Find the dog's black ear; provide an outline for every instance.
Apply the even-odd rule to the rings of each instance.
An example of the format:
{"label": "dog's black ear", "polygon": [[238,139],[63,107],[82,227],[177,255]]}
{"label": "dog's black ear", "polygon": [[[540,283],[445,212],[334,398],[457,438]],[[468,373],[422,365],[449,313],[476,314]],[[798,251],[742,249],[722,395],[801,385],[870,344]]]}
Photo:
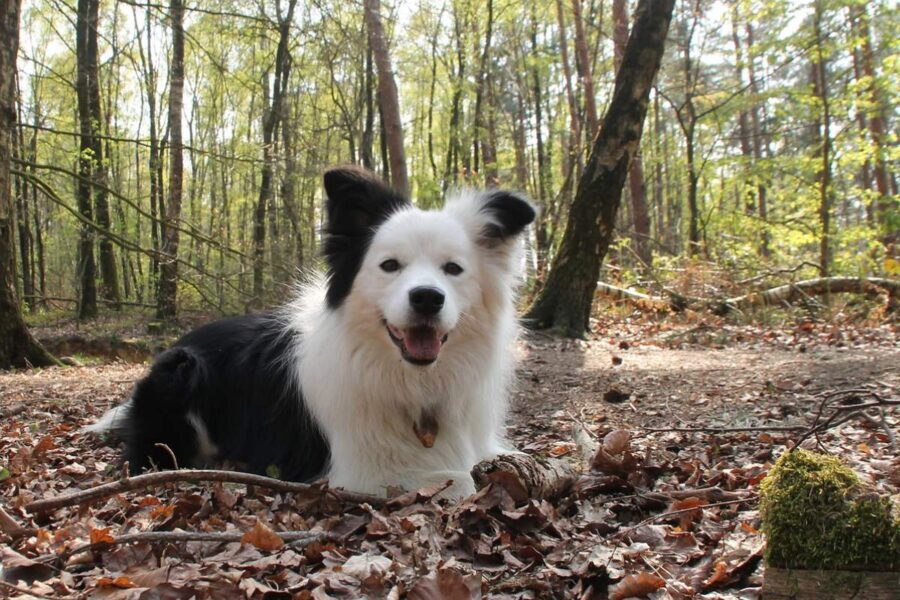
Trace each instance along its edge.
{"label": "dog's black ear", "polygon": [[517,236],[523,232],[527,226],[533,222],[537,215],[537,211],[527,198],[518,193],[504,190],[494,190],[486,193],[481,210],[489,216],[489,220],[483,231],[484,238],[490,245],[508,238]]}
{"label": "dog's black ear", "polygon": [[394,191],[370,171],[354,166],[345,166],[330,169],[324,173],[323,180],[326,193],[327,234],[353,237],[366,236],[395,211],[409,205],[409,200]]}
{"label": "dog's black ear", "polygon": [[391,189],[374,174],[364,169],[350,166],[333,168],[325,172],[323,178],[327,198],[325,203],[327,219],[323,240],[322,253],[328,265],[328,284],[326,294],[327,303],[332,308],[338,308],[349,293],[375,230],[395,212],[409,206],[409,200]]}

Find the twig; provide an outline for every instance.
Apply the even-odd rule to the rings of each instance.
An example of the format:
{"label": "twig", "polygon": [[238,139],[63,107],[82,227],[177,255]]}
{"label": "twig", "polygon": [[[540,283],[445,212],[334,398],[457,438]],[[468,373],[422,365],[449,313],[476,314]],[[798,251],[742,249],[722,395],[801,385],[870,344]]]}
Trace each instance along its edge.
{"label": "twig", "polygon": [[116,481],[100,485],[84,490],[32,502],[24,506],[30,513],[44,513],[68,506],[84,504],[124,492],[146,487],[185,482],[193,483],[214,481],[252,485],[280,492],[295,493],[306,493],[317,491],[328,494],[339,500],[351,503],[368,503],[374,506],[384,505],[386,498],[324,487],[320,485],[285,481],[255,474],[218,470],[186,470],[153,472],[132,477],[123,477]]}
{"label": "twig", "polygon": [[[848,421],[861,412],[866,415],[865,411],[871,408],[883,409],[888,406],[900,406],[900,400],[891,400],[883,398],[877,393],[864,389],[852,389],[848,390],[841,390],[825,394],[820,404],[812,425],[806,430],[789,450],[789,452],[797,448],[814,434],[818,438],[818,434],[831,428],[836,427]],[[875,399],[871,401],[849,404],[834,407],[834,412],[823,422],[822,417],[829,402],[838,397],[851,394],[858,395],[867,395]]]}
{"label": "twig", "polygon": [[[110,546],[137,542],[156,543],[160,542],[169,543],[180,543],[193,541],[226,543],[241,542],[245,532],[157,531],[147,531],[113,536],[112,541],[106,540],[94,543],[87,543],[66,552],[66,557],[75,555],[88,550],[104,548]],[[285,542],[290,543],[292,547],[304,547],[316,542],[337,539],[334,535],[327,533],[312,533],[308,531],[287,531],[283,532],[274,532]],[[53,559],[60,558],[54,555]]]}
{"label": "twig", "polygon": [[78,596],[47,596],[25,588],[21,588],[13,584],[0,580],[0,587],[13,592],[24,595],[26,597],[31,597],[49,600],[63,600],[67,598],[78,598]]}
{"label": "twig", "polygon": [[13,541],[33,534],[37,531],[35,529],[22,526],[15,517],[11,515],[0,505],[0,530],[5,534]]}
{"label": "twig", "polygon": [[619,539],[638,529],[643,526],[665,518],[697,511],[702,509],[728,505],[738,504],[752,501],[758,499],[758,494],[753,493],[743,498],[739,499],[728,500],[682,509],[665,512],[645,519],[637,524],[615,534],[612,539]]}
{"label": "twig", "polygon": [[[173,469],[178,471],[179,467],[177,457],[173,451],[167,444],[163,443],[156,443],[153,445],[162,449],[167,452],[172,461]],[[127,469],[123,472],[127,473]]]}
{"label": "twig", "polygon": [[643,431],[652,432],[674,432],[697,433],[725,433],[765,431],[782,431],[786,432],[797,431],[805,431],[809,428],[805,426],[750,426],[748,427],[694,427],[642,428]]}
{"label": "twig", "polygon": [[25,404],[16,404],[6,408],[0,409],[0,419],[4,419],[13,416],[17,415],[25,411],[26,407]]}

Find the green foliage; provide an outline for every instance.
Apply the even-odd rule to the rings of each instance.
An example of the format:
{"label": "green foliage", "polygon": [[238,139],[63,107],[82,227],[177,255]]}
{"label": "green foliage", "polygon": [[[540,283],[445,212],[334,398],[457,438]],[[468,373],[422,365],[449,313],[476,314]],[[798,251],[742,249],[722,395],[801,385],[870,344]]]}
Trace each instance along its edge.
{"label": "green foliage", "polygon": [[766,560],[771,567],[795,569],[831,569],[900,570],[900,520],[893,514],[891,501],[866,489],[852,470],[838,459],[798,449],[782,455],[760,485],[763,527],[767,537]]}

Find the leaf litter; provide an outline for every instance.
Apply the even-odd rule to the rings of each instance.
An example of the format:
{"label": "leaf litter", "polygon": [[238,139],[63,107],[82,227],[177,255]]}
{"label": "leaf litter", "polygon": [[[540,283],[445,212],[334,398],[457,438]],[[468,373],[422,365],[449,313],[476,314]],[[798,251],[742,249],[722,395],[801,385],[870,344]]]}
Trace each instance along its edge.
{"label": "leaf litter", "polygon": [[[516,446],[529,454],[566,461],[583,468],[570,495],[548,502],[494,482],[456,504],[439,498],[440,487],[407,492],[378,507],[341,502],[317,487],[307,494],[290,494],[226,483],[173,484],[130,492],[43,515],[30,515],[22,508],[31,501],[111,481],[121,476],[117,448],[79,430],[125,396],[146,367],[125,363],[0,374],[0,396],[4,406],[26,403],[25,411],[0,420],[0,506],[29,531],[13,540],[8,531],[0,540],[0,589],[9,597],[186,598],[394,598],[467,600],[477,598],[758,598],[764,572],[761,558],[764,545],[755,498],[760,479],[798,432],[754,428],[809,425],[825,393],[861,387],[896,400],[900,386],[900,349],[895,330],[858,331],[835,337],[833,329],[804,326],[795,330],[735,328],[726,344],[682,343],[687,337],[660,336],[654,325],[627,322],[614,331],[599,324],[588,342],[535,338],[520,344],[522,366],[508,434]],[[805,442],[842,456],[882,493],[900,499],[900,458],[891,445],[898,415],[886,414],[881,421],[857,418]],[[229,541],[145,541],[117,544],[117,537],[144,532],[229,533]],[[594,444],[586,458],[572,427],[580,427]],[[747,428],[724,432],[715,428]]]}

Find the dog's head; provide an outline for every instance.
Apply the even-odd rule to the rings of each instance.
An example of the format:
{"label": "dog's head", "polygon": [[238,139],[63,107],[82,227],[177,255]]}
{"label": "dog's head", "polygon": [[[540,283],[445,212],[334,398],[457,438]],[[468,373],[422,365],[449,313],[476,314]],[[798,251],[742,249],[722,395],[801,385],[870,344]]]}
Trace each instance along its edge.
{"label": "dog's head", "polygon": [[327,224],[323,250],[329,274],[326,298],[331,310],[344,310],[359,334],[379,337],[389,347],[393,345],[406,362],[422,366],[437,362],[444,343],[465,327],[493,327],[495,323],[472,323],[473,319],[489,319],[495,303],[511,301],[511,286],[519,266],[519,236],[534,219],[537,213],[529,202],[515,193],[497,190],[461,193],[441,210],[421,211],[370,173],[356,168],[336,168],[325,173]]}

